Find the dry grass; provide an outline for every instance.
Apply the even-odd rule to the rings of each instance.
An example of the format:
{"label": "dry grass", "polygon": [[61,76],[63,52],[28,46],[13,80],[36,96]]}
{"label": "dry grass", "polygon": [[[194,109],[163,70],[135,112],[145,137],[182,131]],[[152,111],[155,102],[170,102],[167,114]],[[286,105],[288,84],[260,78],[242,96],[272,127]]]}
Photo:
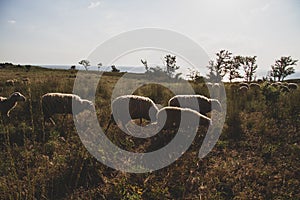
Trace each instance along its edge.
{"label": "dry grass", "polygon": [[[203,129],[199,130],[197,136],[188,151],[178,160],[166,168],[151,173],[141,174],[135,174],[125,173],[109,168],[98,162],[87,152],[76,133],[71,115],[62,126],[62,116],[55,116],[56,126],[46,125],[43,130],[42,121],[42,114],[40,110],[40,95],[49,92],[72,92],[75,72],[60,70],[46,70],[32,69],[29,73],[22,69],[0,69],[0,80],[1,96],[6,96],[15,91],[19,91],[29,98],[27,102],[19,104],[11,113],[11,118],[2,120],[0,124],[0,199],[299,199],[300,143],[300,90],[289,93],[277,93],[266,88],[261,92],[250,92],[244,95],[239,94],[231,89],[230,85],[226,85],[228,113],[224,129],[220,139],[210,154],[203,159],[199,160],[197,155],[205,133]],[[170,133],[162,134],[150,139],[143,140],[129,137],[120,131],[116,126],[112,126],[107,135],[116,144],[125,149],[138,152],[152,151],[163,146],[174,136]],[[114,85],[121,76],[117,74],[106,73],[99,83],[96,96],[97,114],[101,126],[106,126],[109,120],[110,106],[110,97]],[[158,85],[147,85],[138,89],[134,93],[148,96],[160,104],[165,105],[172,92]],[[198,94],[207,94],[207,89],[202,83],[192,84]],[[20,81],[13,86],[5,86],[6,79],[16,79]],[[23,83],[22,78],[29,78],[29,83]]]}

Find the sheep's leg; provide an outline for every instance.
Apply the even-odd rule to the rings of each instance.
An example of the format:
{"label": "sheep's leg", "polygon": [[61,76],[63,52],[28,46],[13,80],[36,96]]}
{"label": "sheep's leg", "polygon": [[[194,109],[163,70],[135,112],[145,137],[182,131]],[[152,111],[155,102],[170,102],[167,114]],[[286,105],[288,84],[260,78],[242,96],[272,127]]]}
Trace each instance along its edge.
{"label": "sheep's leg", "polygon": [[4,119],[6,118],[4,116],[1,112],[0,114],[1,124],[3,124],[4,126],[5,122]]}
{"label": "sheep's leg", "polygon": [[[65,114],[64,113],[63,118],[61,125],[61,128],[60,128],[63,132],[63,129],[65,121],[67,114]],[[64,137],[66,135],[64,134],[60,136]]]}
{"label": "sheep's leg", "polygon": [[56,124],[52,118],[50,117],[49,119],[52,124],[52,125],[56,126]]}
{"label": "sheep's leg", "polygon": [[142,118],[140,118],[140,125],[142,125]]}
{"label": "sheep's leg", "polygon": [[111,118],[105,130],[106,133],[107,131],[108,130],[110,126],[113,121],[113,119]]}
{"label": "sheep's leg", "polygon": [[64,113],[63,118],[62,124],[64,124],[67,114],[65,114]]}

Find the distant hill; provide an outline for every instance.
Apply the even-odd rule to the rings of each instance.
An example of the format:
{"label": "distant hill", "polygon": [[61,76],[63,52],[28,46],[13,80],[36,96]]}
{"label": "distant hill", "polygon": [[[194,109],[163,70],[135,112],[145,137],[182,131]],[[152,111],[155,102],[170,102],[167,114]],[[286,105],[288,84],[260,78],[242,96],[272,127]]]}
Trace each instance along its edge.
{"label": "distant hill", "polygon": [[23,69],[27,71],[34,70],[47,70],[47,69],[40,66],[28,65],[24,65],[9,63],[0,63],[0,69]]}

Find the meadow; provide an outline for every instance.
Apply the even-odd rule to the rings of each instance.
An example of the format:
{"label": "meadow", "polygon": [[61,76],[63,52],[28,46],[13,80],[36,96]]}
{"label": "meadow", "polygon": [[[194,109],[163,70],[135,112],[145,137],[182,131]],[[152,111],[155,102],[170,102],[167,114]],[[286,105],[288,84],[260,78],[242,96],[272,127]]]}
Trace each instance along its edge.
{"label": "meadow", "polygon": [[[41,111],[40,98],[43,94],[50,92],[72,93],[76,71],[33,68],[28,71],[22,67],[0,69],[0,96],[8,96],[15,91],[19,91],[28,98],[26,102],[20,102],[11,113],[9,119],[2,116],[0,124],[0,199],[152,199],[300,199],[300,89],[289,92],[280,92],[276,88],[268,87],[265,83],[261,83],[262,90],[250,90],[246,93],[241,93],[234,87],[235,83],[225,83],[227,102],[227,114],[225,124],[219,140],[211,152],[203,159],[198,159],[198,152],[205,135],[205,129],[199,129],[196,138],[186,153],[171,165],[156,171],[142,174],[126,173],[108,167],[99,162],[85,149],[78,136],[71,115],[62,123],[63,116],[55,116],[56,126],[47,123],[43,126],[43,115]],[[172,132],[165,132],[149,139],[136,139],[123,133],[115,124],[108,130],[107,136],[117,145],[124,149],[135,152],[146,152],[158,149],[167,144],[174,136]],[[97,88],[95,104],[99,123],[103,128],[107,125],[110,115],[110,103],[113,87],[124,73],[105,72]],[[148,96],[158,104],[165,105],[172,96],[172,92],[161,86],[153,84],[143,86],[134,92],[139,95]],[[201,82],[191,82],[196,93],[208,95],[207,86]],[[4,83],[9,79],[18,80],[13,86],[9,86]],[[25,83],[24,78],[30,79]]]}

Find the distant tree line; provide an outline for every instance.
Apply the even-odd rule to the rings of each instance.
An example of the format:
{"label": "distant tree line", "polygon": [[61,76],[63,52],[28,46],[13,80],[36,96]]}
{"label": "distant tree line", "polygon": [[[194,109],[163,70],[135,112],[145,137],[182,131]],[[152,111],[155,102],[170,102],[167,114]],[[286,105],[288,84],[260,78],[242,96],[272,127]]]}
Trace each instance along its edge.
{"label": "distant tree line", "polygon": [[[215,60],[210,60],[208,64],[209,73],[207,75],[209,81],[214,82],[219,82],[223,80],[223,78],[227,76],[230,82],[236,79],[243,78],[247,82],[253,82],[256,78],[256,71],[258,67],[256,63],[257,56],[249,56],[233,55],[230,51],[226,50],[220,50],[216,55]],[[269,71],[266,79],[273,81],[277,80],[282,81],[289,75],[295,73],[295,69],[293,67],[299,60],[294,60],[289,56],[284,56],[279,59],[275,60],[275,64],[271,66],[271,70]],[[241,70],[243,70],[243,74],[241,74]]]}
{"label": "distant tree line", "polygon": [[144,66],[146,71],[145,73],[150,75],[152,76],[167,77],[171,79],[175,79],[177,80],[182,79],[179,77],[183,74],[175,72],[181,67],[177,65],[177,63],[176,56],[175,56],[168,54],[163,58],[163,67],[159,66],[153,67],[149,67],[147,61],[148,60],[141,60],[141,61]]}
{"label": "distant tree line", "polygon": [[8,62],[4,63],[0,63],[0,69],[3,68],[25,68],[26,72],[29,72],[32,66],[30,65],[22,65],[18,64],[16,65],[12,63],[7,63]]}
{"label": "distant tree line", "polygon": [[[207,79],[211,82],[218,82],[222,81],[227,76],[230,82],[236,79],[240,79],[243,78],[245,82],[251,82],[256,80],[256,73],[258,66],[256,63],[257,56],[249,56],[233,55],[233,53],[227,50],[221,50],[215,54],[216,56],[215,60],[210,60],[207,67],[209,71],[207,75]],[[279,59],[275,60],[275,64],[271,65],[271,69],[268,73],[266,77],[264,77],[265,80],[276,81],[282,81],[288,76],[296,72],[294,68],[298,61],[291,58],[291,56],[283,56]],[[182,73],[177,73],[177,70],[181,67],[177,65],[176,56],[175,56],[169,54],[164,57],[163,61],[164,67],[157,66],[155,67],[149,67],[147,60],[141,59],[141,63],[144,65],[146,72],[144,73],[153,75],[166,76],[170,78],[179,79]],[[187,76],[192,80],[196,81],[203,80],[203,76],[201,76],[200,71],[189,69],[189,73]],[[82,60],[78,63],[81,65],[88,71],[88,67],[90,66],[90,62],[87,60]],[[111,65],[111,72],[121,72],[115,65]],[[102,62],[97,65],[99,71],[102,66]],[[75,65],[70,68],[75,70]]]}

